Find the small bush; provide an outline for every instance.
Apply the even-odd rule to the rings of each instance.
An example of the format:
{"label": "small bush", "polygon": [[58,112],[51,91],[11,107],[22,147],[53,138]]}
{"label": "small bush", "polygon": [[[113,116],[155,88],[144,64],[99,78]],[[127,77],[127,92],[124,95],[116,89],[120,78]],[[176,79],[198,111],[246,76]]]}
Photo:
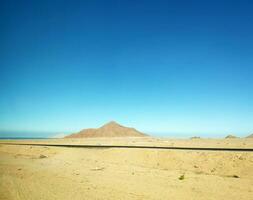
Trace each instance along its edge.
{"label": "small bush", "polygon": [[236,175],[229,175],[226,177],[233,178],[240,178],[240,176]]}
{"label": "small bush", "polygon": [[179,180],[184,180],[185,178],[184,174],[183,176],[182,174],[179,178]]}
{"label": "small bush", "polygon": [[41,154],[39,157],[40,159],[45,158],[47,158],[47,156]]}

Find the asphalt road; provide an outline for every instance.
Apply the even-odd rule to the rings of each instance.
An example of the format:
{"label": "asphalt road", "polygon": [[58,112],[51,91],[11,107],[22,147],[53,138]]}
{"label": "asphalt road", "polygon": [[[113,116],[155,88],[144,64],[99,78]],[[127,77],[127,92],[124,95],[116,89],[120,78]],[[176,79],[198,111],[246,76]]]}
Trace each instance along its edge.
{"label": "asphalt road", "polygon": [[46,144],[22,143],[0,143],[0,144],[9,145],[19,145],[38,146],[56,147],[75,148],[115,148],[134,149],[157,149],[176,150],[183,150],[202,151],[224,151],[243,152],[253,152],[253,149],[251,148],[220,148],[200,147],[179,147],[159,146],[147,146],[131,145],[133,146],[127,145],[79,145],[59,144]]}

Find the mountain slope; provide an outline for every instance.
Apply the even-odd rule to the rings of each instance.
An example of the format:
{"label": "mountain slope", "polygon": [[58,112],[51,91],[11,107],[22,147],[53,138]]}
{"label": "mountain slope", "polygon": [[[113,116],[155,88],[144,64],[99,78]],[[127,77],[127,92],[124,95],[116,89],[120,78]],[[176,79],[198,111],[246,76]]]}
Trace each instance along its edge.
{"label": "mountain slope", "polygon": [[249,135],[245,138],[253,138],[253,134]]}

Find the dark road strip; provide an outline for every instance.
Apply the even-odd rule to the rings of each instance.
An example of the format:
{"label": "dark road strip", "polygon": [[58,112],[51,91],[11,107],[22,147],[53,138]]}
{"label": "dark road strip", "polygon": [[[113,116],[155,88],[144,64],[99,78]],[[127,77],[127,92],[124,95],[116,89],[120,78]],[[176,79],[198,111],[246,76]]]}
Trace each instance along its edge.
{"label": "dark road strip", "polygon": [[145,149],[158,149],[177,150],[183,150],[202,151],[226,151],[245,152],[253,152],[253,149],[251,148],[220,148],[200,147],[176,147],[156,146],[138,146],[118,145],[80,145],[60,144],[47,144],[21,143],[0,143],[0,144],[9,145],[19,145],[38,146],[57,147],[76,148],[118,148]]}

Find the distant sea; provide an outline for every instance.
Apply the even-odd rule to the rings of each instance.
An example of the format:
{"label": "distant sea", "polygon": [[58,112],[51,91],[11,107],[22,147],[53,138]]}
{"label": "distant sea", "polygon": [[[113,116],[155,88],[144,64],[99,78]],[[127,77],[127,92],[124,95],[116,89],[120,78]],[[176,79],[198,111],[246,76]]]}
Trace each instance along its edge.
{"label": "distant sea", "polygon": [[38,132],[26,131],[8,131],[0,130],[0,140],[22,140],[39,139],[48,139],[56,134],[55,132],[44,132],[36,131]]}
{"label": "distant sea", "polygon": [[39,139],[51,139],[49,138],[38,138],[34,137],[36,138],[30,137],[0,137],[0,140],[24,140]]}

